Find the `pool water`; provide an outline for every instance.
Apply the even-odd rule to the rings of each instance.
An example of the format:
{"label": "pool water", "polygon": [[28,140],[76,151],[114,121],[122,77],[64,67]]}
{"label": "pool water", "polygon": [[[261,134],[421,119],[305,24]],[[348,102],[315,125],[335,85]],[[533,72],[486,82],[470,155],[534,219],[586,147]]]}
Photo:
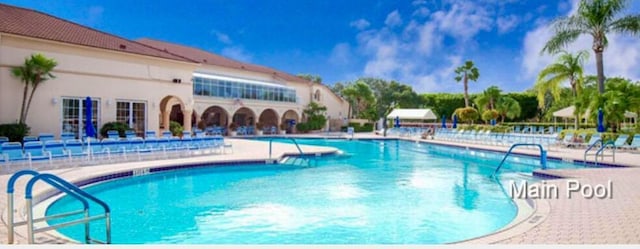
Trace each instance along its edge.
{"label": "pool water", "polygon": [[[502,180],[496,180],[490,176],[502,158],[502,154],[431,145],[395,140],[371,140],[299,139],[298,143],[336,147],[345,153],[338,155],[318,157],[310,160],[311,166],[282,164],[221,166],[172,171],[128,178],[99,184],[86,188],[88,192],[107,202],[112,210],[112,243],[127,244],[418,244],[429,244],[453,242],[481,236],[498,230],[508,224],[518,211],[502,186],[513,172],[530,172],[539,167],[539,159],[516,156],[506,164],[501,172]],[[81,209],[81,204],[64,196],[48,207],[47,215]],[[82,242],[85,228],[81,225],[59,229],[60,233]],[[91,236],[100,239],[104,238],[104,223],[99,221],[91,224]],[[580,166],[558,162],[549,162],[549,168],[572,168]],[[92,213],[99,215],[101,208],[92,205]]]}

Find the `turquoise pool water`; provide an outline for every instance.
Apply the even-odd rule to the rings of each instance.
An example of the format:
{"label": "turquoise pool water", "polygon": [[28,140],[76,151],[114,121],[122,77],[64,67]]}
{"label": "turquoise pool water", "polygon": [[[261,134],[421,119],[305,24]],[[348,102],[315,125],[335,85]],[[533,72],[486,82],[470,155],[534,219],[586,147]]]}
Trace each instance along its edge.
{"label": "turquoise pool water", "polygon": [[[159,243],[206,244],[428,244],[454,242],[491,233],[505,226],[515,217],[517,210],[499,182],[490,177],[501,158],[501,154],[393,140],[386,141],[369,140],[298,139],[301,144],[323,145],[336,147],[343,151],[343,155],[325,156],[311,160],[311,167],[280,164],[268,165],[239,165],[199,168],[151,174],[102,183],[85,189],[108,203],[112,209],[112,242],[123,244]],[[537,158],[515,157],[505,165],[501,174],[503,184],[515,172],[529,172],[540,166]],[[46,213],[53,214],[80,209],[80,204],[64,196],[49,206]],[[84,234],[84,226],[75,226],[57,230],[67,236],[82,242]],[[104,238],[104,223],[94,222],[91,227],[92,237]],[[577,165],[550,161],[549,168],[571,168]],[[92,206],[92,212],[99,213],[100,207]]]}

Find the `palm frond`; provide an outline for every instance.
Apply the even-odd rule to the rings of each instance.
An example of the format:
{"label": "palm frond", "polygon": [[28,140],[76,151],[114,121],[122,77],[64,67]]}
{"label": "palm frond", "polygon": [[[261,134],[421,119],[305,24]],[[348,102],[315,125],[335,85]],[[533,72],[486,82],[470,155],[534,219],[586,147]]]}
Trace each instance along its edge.
{"label": "palm frond", "polygon": [[626,16],[616,20],[612,22],[609,26],[611,31],[613,31],[621,33],[628,33],[633,35],[637,35],[640,34],[640,15],[629,15],[631,16]]}

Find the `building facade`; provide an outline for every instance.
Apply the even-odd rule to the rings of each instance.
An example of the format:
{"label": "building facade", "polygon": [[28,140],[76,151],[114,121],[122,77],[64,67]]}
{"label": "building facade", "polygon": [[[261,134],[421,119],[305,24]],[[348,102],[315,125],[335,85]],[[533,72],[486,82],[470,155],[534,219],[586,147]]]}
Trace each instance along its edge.
{"label": "building facade", "polygon": [[327,116],[334,124],[342,123],[348,109],[348,103],[331,92],[329,88],[270,68],[231,60],[199,49],[148,39],[132,41],[89,28],[36,11],[0,4],[0,123],[10,123],[18,121],[24,84],[11,74],[11,68],[22,65],[25,59],[35,53],[40,53],[57,61],[58,65],[52,72],[56,77],[38,86],[26,122],[31,128],[31,134],[72,132],[81,137],[84,131],[86,97],[92,97],[93,124],[98,129],[107,122],[117,121],[125,123],[141,135],[148,130],[162,131],[168,129],[171,121],[179,122],[187,131],[196,128],[229,127],[232,123],[236,126],[255,127],[256,125],[294,132],[293,124],[304,120],[303,110],[312,100],[327,107]]}

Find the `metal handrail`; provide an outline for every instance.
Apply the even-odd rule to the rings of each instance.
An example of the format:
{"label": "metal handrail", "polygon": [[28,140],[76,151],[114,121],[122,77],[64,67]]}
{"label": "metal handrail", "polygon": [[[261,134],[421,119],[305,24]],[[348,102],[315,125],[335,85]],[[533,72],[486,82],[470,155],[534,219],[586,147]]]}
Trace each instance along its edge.
{"label": "metal handrail", "polygon": [[[23,170],[13,174],[9,180],[7,188],[8,204],[8,244],[14,243],[14,227],[27,224],[28,240],[29,243],[34,243],[34,233],[41,232],[78,224],[85,224],[85,239],[86,243],[92,243],[111,244],[111,238],[110,208],[106,203],[87,193],[76,186],[52,174],[41,174],[32,170]],[[83,205],[83,210],[70,212],[34,219],[33,214],[33,205],[32,201],[33,197],[33,187],[37,181],[43,181],[80,201]],[[25,195],[27,214],[27,222],[14,222],[13,211],[13,200],[14,186],[17,179],[25,175],[29,175],[33,176],[26,185]],[[105,219],[106,231],[106,241],[98,241],[90,237],[89,223],[94,220]],[[84,213],[84,218],[38,229],[34,229],[34,222],[37,222],[66,217],[79,214]],[[89,209],[90,206],[87,200],[91,200],[104,208],[104,215],[90,216]]]}
{"label": "metal handrail", "polygon": [[[602,148],[603,142],[603,140],[599,139],[593,143],[588,146],[584,153],[583,158],[583,164],[586,164],[588,154],[591,150],[591,149],[595,148],[595,146],[599,144]],[[596,153],[597,155],[597,150]]]}
{"label": "metal handrail", "polygon": [[[293,138],[289,137],[288,139],[290,139],[294,143],[298,150],[300,155],[304,156],[304,154],[296,140]],[[272,157],[272,143],[274,138],[270,138],[269,143],[269,159],[273,158]]]}
{"label": "metal handrail", "polygon": [[598,155],[600,155],[602,161],[603,159],[604,161],[604,150],[606,149],[607,145],[610,145],[613,149],[612,155],[611,156],[614,163],[615,163],[615,156],[616,148],[617,148],[614,141],[610,140],[606,142],[602,145],[602,146],[597,152],[596,150],[595,159],[595,164],[597,167],[598,163]]}
{"label": "metal handrail", "polygon": [[492,176],[494,177],[501,168],[504,163],[509,155],[511,155],[512,150],[517,147],[524,146],[537,146],[540,150],[541,155],[540,156],[540,160],[541,166],[543,170],[546,169],[547,165],[547,151],[539,144],[518,143],[517,144],[513,144],[503,158],[501,162],[494,172]]}

